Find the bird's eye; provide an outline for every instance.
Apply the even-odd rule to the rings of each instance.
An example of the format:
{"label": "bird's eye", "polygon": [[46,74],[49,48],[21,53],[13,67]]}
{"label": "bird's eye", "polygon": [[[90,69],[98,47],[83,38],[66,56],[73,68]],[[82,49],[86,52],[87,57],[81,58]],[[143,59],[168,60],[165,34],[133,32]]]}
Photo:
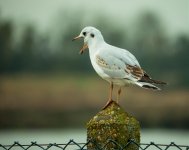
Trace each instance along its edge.
{"label": "bird's eye", "polygon": [[92,33],[90,35],[93,39],[95,35]]}
{"label": "bird's eye", "polygon": [[86,36],[86,32],[83,32],[83,35]]}

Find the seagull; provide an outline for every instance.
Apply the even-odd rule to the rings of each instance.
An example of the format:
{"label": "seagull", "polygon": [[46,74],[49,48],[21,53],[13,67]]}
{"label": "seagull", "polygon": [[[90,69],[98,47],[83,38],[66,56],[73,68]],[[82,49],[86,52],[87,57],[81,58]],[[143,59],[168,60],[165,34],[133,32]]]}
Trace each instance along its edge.
{"label": "seagull", "polygon": [[99,30],[94,27],[90,26],[88,26],[83,29],[82,30],[80,34],[74,38],[73,37],[73,41],[78,40],[76,39],[84,38],[84,44],[79,53],[82,54],[87,49],[89,49],[89,54],[92,66],[99,76],[101,77],[110,83],[110,89],[109,98],[107,103],[104,108],[108,106],[113,100],[112,99],[112,94],[114,85],[115,85],[119,86],[117,94],[117,104],[119,100],[121,92],[121,88],[130,84],[133,84],[146,89],[159,90],[161,89],[153,84],[156,84],[163,85],[167,83],[160,81],[152,79],[141,67],[138,61],[134,55],[128,51],[128,50],[116,47],[109,44],[104,40],[103,36]]}

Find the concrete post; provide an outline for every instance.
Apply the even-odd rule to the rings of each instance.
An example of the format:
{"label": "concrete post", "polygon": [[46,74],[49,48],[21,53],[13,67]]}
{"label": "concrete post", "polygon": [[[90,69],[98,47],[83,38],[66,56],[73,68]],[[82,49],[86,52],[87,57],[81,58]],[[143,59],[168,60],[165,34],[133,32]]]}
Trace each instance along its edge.
{"label": "concrete post", "polygon": [[[106,108],[102,110],[93,117],[87,124],[87,140],[93,141],[88,144],[87,147],[88,150],[96,150],[99,148],[103,148],[103,150],[114,150],[121,149],[120,146],[123,147],[131,140],[133,140],[137,143],[139,144],[140,142],[140,127],[139,123],[134,117],[130,115],[121,108],[116,102],[112,101]],[[136,150],[140,149],[134,144],[131,144],[127,147],[123,149],[125,150]],[[114,141],[119,144],[119,146],[110,141],[110,140]]]}

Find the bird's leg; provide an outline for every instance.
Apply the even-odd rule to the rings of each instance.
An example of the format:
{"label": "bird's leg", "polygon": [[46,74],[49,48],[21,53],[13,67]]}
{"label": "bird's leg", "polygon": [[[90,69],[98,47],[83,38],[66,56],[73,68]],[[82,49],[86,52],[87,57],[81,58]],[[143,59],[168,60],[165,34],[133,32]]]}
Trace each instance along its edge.
{"label": "bird's leg", "polygon": [[113,87],[113,83],[111,81],[110,86],[110,90],[109,101],[108,102],[112,101],[112,97]]}
{"label": "bird's leg", "polygon": [[121,87],[119,87],[117,97],[117,104],[119,102],[121,91]]}
{"label": "bird's leg", "polygon": [[113,101],[112,98],[113,87],[113,83],[111,81],[110,86],[110,90],[108,102],[106,104],[103,108],[104,109]]}

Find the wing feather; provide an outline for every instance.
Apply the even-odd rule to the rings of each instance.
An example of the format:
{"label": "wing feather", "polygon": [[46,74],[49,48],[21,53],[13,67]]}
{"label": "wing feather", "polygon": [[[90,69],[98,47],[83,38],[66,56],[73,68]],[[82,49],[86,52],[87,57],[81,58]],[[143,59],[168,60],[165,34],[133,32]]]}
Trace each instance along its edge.
{"label": "wing feather", "polygon": [[98,65],[103,71],[105,73],[112,78],[126,78],[133,81],[139,80],[144,75],[144,71],[141,69],[139,64],[137,60],[130,52],[125,50],[119,49],[119,53],[115,53],[116,49],[113,51],[103,50],[103,54],[101,50],[96,56],[96,62]]}
{"label": "wing feather", "polygon": [[162,84],[166,84],[165,82],[154,80],[141,68],[139,63],[133,54],[132,55],[129,51],[122,49],[110,45],[101,51],[100,52],[100,49],[96,55],[96,62],[97,64],[103,72],[104,73],[111,78],[124,79],[130,80],[135,82],[138,83],[148,83]]}
{"label": "wing feather", "polygon": [[126,73],[125,74],[124,68],[125,64],[121,61],[120,60],[115,58],[112,56],[105,57],[97,55],[96,56],[96,62],[98,66],[102,69],[104,73],[108,75],[109,77],[114,78],[124,78]]}

